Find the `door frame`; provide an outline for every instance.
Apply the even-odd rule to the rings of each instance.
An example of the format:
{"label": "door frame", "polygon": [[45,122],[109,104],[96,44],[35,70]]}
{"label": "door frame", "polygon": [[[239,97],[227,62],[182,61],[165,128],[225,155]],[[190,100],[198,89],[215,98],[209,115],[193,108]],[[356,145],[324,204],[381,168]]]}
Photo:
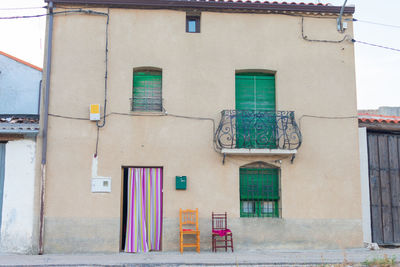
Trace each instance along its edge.
{"label": "door frame", "polygon": [[164,167],[162,166],[146,166],[122,165],[121,168],[121,181],[120,202],[120,229],[119,248],[119,252],[123,252],[122,243],[122,238],[124,229],[123,228],[123,215],[124,209],[123,211],[124,191],[124,171],[125,169],[134,168],[161,168],[161,220],[161,224],[160,245],[160,253],[163,249],[163,245],[162,247],[163,241],[163,211],[164,201],[163,196],[164,196],[163,192],[164,172]]}
{"label": "door frame", "polygon": [[[396,178],[399,179],[400,175],[398,172],[400,167],[400,135],[386,132],[367,131],[368,163],[368,179],[370,202],[371,234],[372,242],[382,245],[395,245],[399,244],[400,236],[395,229],[400,227],[399,223],[395,224],[396,219],[392,218],[397,214],[393,210],[393,197],[392,190],[397,190],[396,183],[392,184]],[[398,144],[396,149],[390,143],[392,138],[395,138]],[[390,203],[390,211],[384,209],[388,199]],[[393,168],[392,164],[397,165],[397,174],[393,176],[393,172],[396,173],[396,168]],[[393,238],[391,243],[387,235]],[[397,154],[392,153],[397,152]]]}

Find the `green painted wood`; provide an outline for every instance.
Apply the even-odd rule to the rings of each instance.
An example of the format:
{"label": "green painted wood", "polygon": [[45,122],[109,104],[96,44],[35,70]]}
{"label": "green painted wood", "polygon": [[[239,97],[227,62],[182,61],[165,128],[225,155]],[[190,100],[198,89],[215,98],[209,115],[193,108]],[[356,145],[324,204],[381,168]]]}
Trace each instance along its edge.
{"label": "green painted wood", "polygon": [[[279,192],[279,169],[250,168],[240,168],[240,185],[241,217],[279,217],[279,201],[280,197]],[[251,202],[253,206],[253,212],[244,212],[244,204],[247,202]],[[271,210],[266,210],[263,206],[265,205],[271,205],[273,206]]]}
{"label": "green painted wood", "polygon": [[235,80],[236,88],[235,92],[236,96],[236,110],[254,110],[259,111],[266,110],[275,111],[276,106],[275,103],[275,76],[271,74],[257,73],[238,73]]}
{"label": "green painted wood", "polygon": [[[235,79],[236,116],[236,148],[276,148],[276,121],[274,117],[267,120],[262,116],[258,116],[258,112],[275,111],[276,106],[275,101],[275,76],[271,74],[259,73],[237,73]],[[255,111],[252,113],[246,113],[241,111]],[[261,117],[263,121],[259,121]],[[267,142],[264,140],[270,140]]]}
{"label": "green painted wood", "polygon": [[235,82],[236,86],[236,110],[256,110],[255,87],[254,89],[255,83],[255,81],[253,76],[249,75],[241,75],[237,74]]}
{"label": "green painted wood", "polygon": [[146,71],[142,72],[134,72],[133,77],[133,90],[132,94],[133,96],[132,111],[162,111],[162,77],[161,72],[155,71]]}
{"label": "green painted wood", "polygon": [[3,201],[4,189],[5,169],[5,157],[6,143],[0,143],[0,228],[1,230],[2,214]]}

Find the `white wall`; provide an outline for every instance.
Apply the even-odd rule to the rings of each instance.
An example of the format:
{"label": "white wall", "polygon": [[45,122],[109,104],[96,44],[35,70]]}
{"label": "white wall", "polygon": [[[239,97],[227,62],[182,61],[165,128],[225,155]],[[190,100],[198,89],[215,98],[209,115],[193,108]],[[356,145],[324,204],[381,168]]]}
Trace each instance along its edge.
{"label": "white wall", "polygon": [[34,202],[34,173],[35,151],[35,141],[30,139],[23,139],[25,140],[11,141],[6,144],[5,171],[3,206],[0,240],[0,252],[27,253],[33,253],[33,238]]}
{"label": "white wall", "polygon": [[360,160],[361,186],[362,196],[362,210],[363,232],[363,238],[364,242],[368,243],[372,243],[371,232],[371,223],[370,206],[369,179],[368,158],[367,135],[366,128],[359,128],[359,138]]}

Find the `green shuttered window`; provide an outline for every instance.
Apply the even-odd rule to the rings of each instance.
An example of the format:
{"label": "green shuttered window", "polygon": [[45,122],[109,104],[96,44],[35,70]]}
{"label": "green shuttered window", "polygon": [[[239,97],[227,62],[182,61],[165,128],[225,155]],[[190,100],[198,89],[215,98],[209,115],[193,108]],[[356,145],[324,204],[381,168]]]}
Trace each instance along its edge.
{"label": "green shuttered window", "polygon": [[236,109],[238,110],[271,111],[275,111],[275,77],[273,74],[257,73],[238,73],[235,80],[236,84]]}
{"label": "green shuttered window", "polygon": [[280,197],[279,182],[279,169],[251,168],[240,168],[240,217],[279,217],[279,201]]}
{"label": "green shuttered window", "polygon": [[276,107],[275,102],[275,77],[273,74],[261,73],[237,73],[235,78],[236,118],[236,148],[257,148],[261,149],[266,148],[272,149],[276,148],[276,119],[274,111]]}
{"label": "green shuttered window", "polygon": [[161,71],[139,71],[133,73],[133,89],[132,106],[131,111],[162,111],[162,76]]}

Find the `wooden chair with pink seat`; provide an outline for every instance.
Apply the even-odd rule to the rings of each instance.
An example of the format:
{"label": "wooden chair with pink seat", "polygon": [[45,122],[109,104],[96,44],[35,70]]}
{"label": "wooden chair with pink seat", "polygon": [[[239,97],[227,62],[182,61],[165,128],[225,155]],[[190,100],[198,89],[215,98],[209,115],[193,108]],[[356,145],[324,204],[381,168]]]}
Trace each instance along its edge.
{"label": "wooden chair with pink seat", "polygon": [[225,251],[227,251],[227,248],[231,248],[232,252],[234,251],[233,244],[233,238],[231,230],[227,228],[227,213],[216,213],[212,212],[212,251],[215,252],[217,251],[217,248],[225,248]]}

